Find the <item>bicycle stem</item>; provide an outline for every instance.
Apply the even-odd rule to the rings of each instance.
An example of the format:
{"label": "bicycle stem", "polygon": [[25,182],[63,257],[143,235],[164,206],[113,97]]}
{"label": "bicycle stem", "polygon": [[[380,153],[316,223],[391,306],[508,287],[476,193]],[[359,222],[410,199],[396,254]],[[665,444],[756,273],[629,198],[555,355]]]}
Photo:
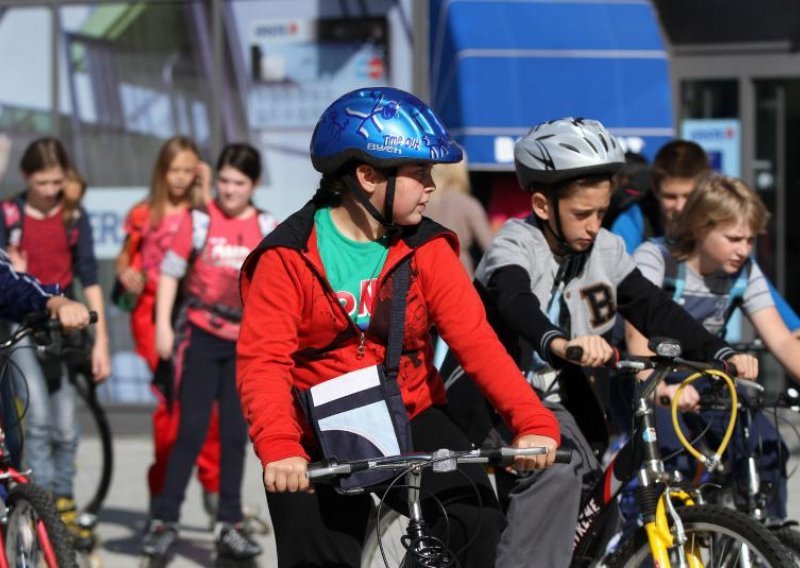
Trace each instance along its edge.
{"label": "bicycle stem", "polygon": [[643,460],[640,475],[640,481],[644,487],[664,480],[665,470],[660,455],[655,427],[654,414],[653,410],[647,403],[646,398],[640,396],[638,399],[638,407],[635,412],[636,420],[638,424],[638,435],[641,436],[643,452]]}
{"label": "bicycle stem", "polygon": [[416,468],[412,468],[406,473],[407,499],[410,520],[416,524],[423,523],[420,499],[420,489],[421,471]]}

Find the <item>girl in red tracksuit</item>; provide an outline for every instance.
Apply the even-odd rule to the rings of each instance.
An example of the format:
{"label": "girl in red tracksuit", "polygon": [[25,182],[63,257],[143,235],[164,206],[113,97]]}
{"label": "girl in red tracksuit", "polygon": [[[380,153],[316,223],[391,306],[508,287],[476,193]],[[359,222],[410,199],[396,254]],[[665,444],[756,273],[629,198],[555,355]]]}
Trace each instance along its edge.
{"label": "girl in red tracksuit", "polygon": [[[342,496],[326,485],[316,485],[312,494],[305,474],[308,461],[321,457],[294,393],[334,378],[384,362],[394,269],[406,258],[411,258],[401,362],[397,380],[411,425],[414,450],[467,449],[470,443],[440,408],[446,403],[445,387],[433,364],[430,327],[434,325],[514,431],[519,447],[544,446],[554,450],[560,439],[556,418],[542,406],[488,325],[480,301],[458,257],[458,243],[453,233],[421,216],[434,188],[430,172],[434,163],[458,162],[463,155],[432,110],[417,98],[397,89],[381,87],[352,91],[334,102],[324,113],[312,136],[311,155],[314,167],[323,174],[316,197],[270,234],[244,264],[240,286],[245,309],[237,349],[237,382],[255,450],[264,465],[264,483],[281,566],[358,566],[372,503],[370,493]],[[462,567],[492,566],[504,519],[485,472],[481,466],[465,466],[458,472],[422,476],[422,495],[437,494],[447,502],[447,519],[426,497],[422,502],[434,534],[448,543],[450,550],[461,550],[474,535],[475,541],[457,560]],[[547,456],[519,458],[518,469],[545,467],[554,460],[552,450]],[[483,508],[475,500],[475,487],[479,488]]]}
{"label": "girl in red tracksuit", "polygon": [[[155,300],[161,262],[189,208],[203,204],[209,199],[210,172],[208,165],[201,161],[199,151],[192,139],[178,136],[167,140],[160,149],[151,177],[151,194],[148,199],[134,206],[125,221],[126,241],[117,260],[118,281],[128,295],[136,298],[131,317],[131,330],[137,352],[144,358],[152,372],[156,371],[159,359],[155,347]],[[157,391],[157,404],[153,416],[154,462],[148,470],[148,482],[151,498],[159,494],[164,486],[167,460],[177,435],[179,419],[179,405],[170,403]],[[215,411],[207,440],[197,461],[199,478],[203,487],[205,502],[214,501],[219,489],[219,440],[217,434]]]}

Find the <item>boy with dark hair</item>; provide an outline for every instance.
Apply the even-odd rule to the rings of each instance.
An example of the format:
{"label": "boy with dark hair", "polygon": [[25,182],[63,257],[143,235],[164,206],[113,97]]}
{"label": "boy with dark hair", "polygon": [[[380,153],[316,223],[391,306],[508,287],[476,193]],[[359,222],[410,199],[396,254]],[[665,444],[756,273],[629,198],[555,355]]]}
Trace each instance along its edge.
{"label": "boy with dark hair", "polygon": [[620,214],[611,226],[611,231],[621,237],[625,241],[626,249],[630,254],[647,238],[663,236],[665,223],[677,212],[681,210],[697,179],[711,170],[708,158],[704,150],[694,142],[683,140],[675,140],[662,147],[656,155],[651,169],[654,195],[660,206],[660,215],[655,219],[648,219],[641,204],[635,203]]}
{"label": "boy with dark hair", "polygon": [[[712,170],[708,157],[704,149],[693,141],[677,139],[666,144],[657,152],[652,168],[654,193],[660,205],[660,222],[649,222],[643,204],[634,204],[620,214],[611,226],[611,231],[621,237],[625,243],[627,252],[631,254],[645,241],[654,237],[663,237],[666,223],[682,210],[689,196],[700,179],[709,174]],[[800,337],[800,318],[767,278],[767,283],[778,310],[785,323],[795,336]]]}

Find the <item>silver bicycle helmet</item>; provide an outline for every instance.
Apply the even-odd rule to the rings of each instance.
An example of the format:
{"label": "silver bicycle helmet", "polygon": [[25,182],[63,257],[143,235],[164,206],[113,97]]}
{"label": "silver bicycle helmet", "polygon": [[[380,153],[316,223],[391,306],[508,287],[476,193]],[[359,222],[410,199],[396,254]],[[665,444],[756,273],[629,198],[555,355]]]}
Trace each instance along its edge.
{"label": "silver bicycle helmet", "polygon": [[534,126],[529,133],[516,143],[514,151],[516,171],[520,185],[527,191],[533,183],[543,184],[555,184],[587,176],[607,173],[612,175],[625,164],[624,153],[619,143],[598,120],[569,117],[541,123]]}

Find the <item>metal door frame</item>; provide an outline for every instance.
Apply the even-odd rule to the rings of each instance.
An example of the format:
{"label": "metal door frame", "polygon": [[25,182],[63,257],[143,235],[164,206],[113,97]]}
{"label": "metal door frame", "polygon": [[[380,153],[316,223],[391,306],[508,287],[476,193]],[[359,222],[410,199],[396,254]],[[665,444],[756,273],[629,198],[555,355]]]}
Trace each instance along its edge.
{"label": "metal door frame", "polygon": [[[738,85],[739,104],[742,138],[741,151],[742,177],[751,187],[755,187],[755,163],[756,97],[755,80],[800,80],[800,53],[789,53],[790,46],[788,42],[775,42],[771,43],[672,47],[670,51],[673,101],[681,101],[681,86],[684,81],[723,80],[736,80]],[[776,287],[783,294],[786,283],[786,219],[779,214],[776,218]],[[776,204],[779,210],[785,210],[786,195],[785,172],[785,128],[780,123],[777,132],[779,153],[776,165]],[[674,104],[674,121],[677,131],[681,118],[681,104]]]}

